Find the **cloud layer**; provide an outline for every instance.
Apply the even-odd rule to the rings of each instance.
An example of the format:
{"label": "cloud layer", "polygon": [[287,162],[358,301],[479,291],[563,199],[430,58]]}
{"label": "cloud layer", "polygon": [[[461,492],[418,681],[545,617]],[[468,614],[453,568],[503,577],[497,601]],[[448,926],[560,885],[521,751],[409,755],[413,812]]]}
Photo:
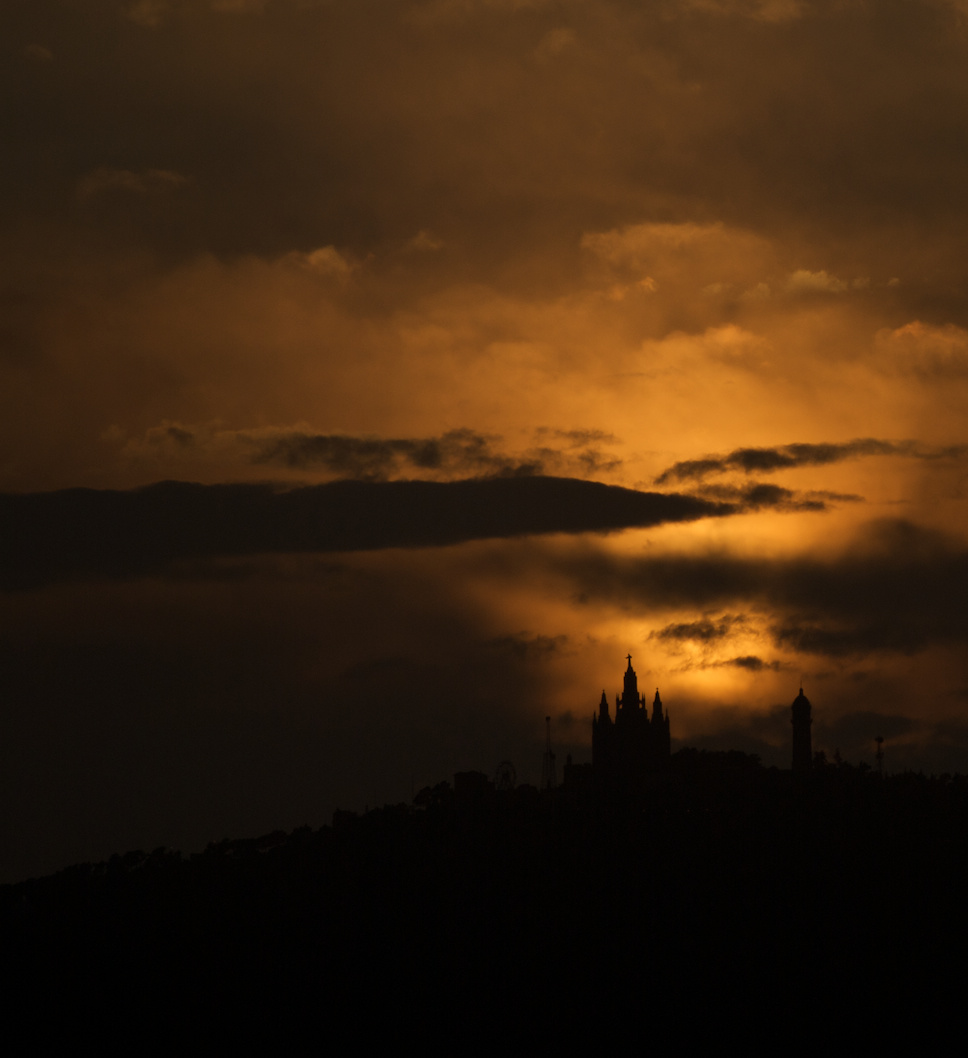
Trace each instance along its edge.
{"label": "cloud layer", "polygon": [[[774,645],[802,654],[831,657],[864,656],[878,652],[914,654],[936,644],[963,643],[968,639],[968,619],[960,602],[968,586],[968,552],[962,542],[900,519],[870,523],[863,534],[837,555],[824,557],[751,558],[732,555],[664,555],[653,558],[635,558],[605,554],[563,560],[561,570],[586,600],[604,600],[632,611],[730,609],[752,607],[769,616],[769,635]],[[709,641],[725,638],[741,621],[736,615],[666,625],[656,633],[660,639]]]}
{"label": "cloud layer", "polygon": [[158,572],[174,561],[255,554],[356,551],[387,548],[444,546],[469,540],[552,533],[604,532],[734,514],[743,508],[679,494],[645,493],[579,480],[527,476],[440,483],[423,481],[380,483],[349,481],[284,490],[268,485],[203,486],[169,481],[127,493],[73,489],[57,493],[0,496],[0,518],[5,544],[0,576],[0,587],[22,588],[73,577],[123,577]]}
{"label": "cloud layer", "polygon": [[707,476],[738,470],[747,474],[804,467],[824,466],[849,460],[873,456],[899,456],[924,460],[954,459],[963,457],[968,449],[963,445],[954,445],[941,448],[932,448],[913,441],[890,441],[867,438],[841,443],[795,443],[766,448],[739,448],[725,455],[678,462],[664,470],[655,480],[656,485],[701,479]]}
{"label": "cloud layer", "polygon": [[4,165],[0,171],[0,662],[5,690],[0,764],[21,822],[10,844],[23,871],[96,833],[92,847],[215,839],[346,805],[407,793],[411,765],[426,781],[516,755],[522,773],[545,714],[560,718],[561,751],[588,756],[586,713],[632,651],[644,682],[661,684],[677,738],[750,747],[783,764],[788,706],[802,674],[815,701],[818,742],[860,756],[878,724],[898,765],[968,761],[963,617],[968,399],[965,3],[819,0],[381,0],[380,5],[279,0],[40,0],[0,8]]}

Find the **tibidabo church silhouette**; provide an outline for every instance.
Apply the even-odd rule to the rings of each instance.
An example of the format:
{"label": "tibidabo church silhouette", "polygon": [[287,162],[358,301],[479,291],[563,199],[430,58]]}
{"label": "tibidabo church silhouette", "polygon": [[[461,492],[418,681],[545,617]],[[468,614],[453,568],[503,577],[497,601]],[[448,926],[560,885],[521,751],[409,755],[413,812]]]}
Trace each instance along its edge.
{"label": "tibidabo church silhouette", "polygon": [[[664,708],[658,688],[651,704],[651,715],[644,695],[639,693],[636,673],[629,653],[622,694],[615,696],[615,714],[611,714],[607,693],[603,690],[598,707],[592,718],[592,766],[573,764],[569,755],[564,770],[564,786],[588,790],[593,786],[596,794],[611,799],[641,799],[651,779],[667,770],[671,761],[670,716]],[[812,763],[811,716],[812,706],[801,685],[798,695],[791,705],[792,741],[792,773],[802,775],[810,772]],[[545,771],[550,776],[548,761],[553,762],[549,735]],[[541,788],[550,788],[555,783],[544,780]]]}
{"label": "tibidabo church silhouette", "polygon": [[664,711],[658,688],[655,693],[650,717],[644,696],[639,694],[636,673],[629,653],[622,696],[615,695],[615,719],[610,715],[607,695],[603,690],[597,713],[593,716],[592,733],[593,772],[596,788],[604,794],[636,796],[642,794],[648,776],[665,768],[671,757],[670,718]]}
{"label": "tibidabo church silhouette", "polygon": [[797,697],[793,702],[791,707],[792,713],[791,722],[793,726],[792,757],[792,769],[795,774],[803,774],[810,771],[812,756],[811,729],[812,722],[811,711],[811,704],[804,694],[801,686]]}

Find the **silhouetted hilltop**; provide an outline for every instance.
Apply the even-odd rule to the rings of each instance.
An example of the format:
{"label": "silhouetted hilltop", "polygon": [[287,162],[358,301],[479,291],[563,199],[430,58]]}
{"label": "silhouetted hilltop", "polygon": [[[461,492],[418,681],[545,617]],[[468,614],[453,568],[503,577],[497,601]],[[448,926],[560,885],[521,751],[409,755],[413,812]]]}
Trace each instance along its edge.
{"label": "silhouetted hilltop", "polygon": [[525,787],[462,800],[447,782],[420,792],[416,806],[389,806],[363,814],[337,813],[332,825],[219,843],[187,858],[165,849],[130,853],[0,889],[7,992],[22,1013],[42,1005],[48,1024],[71,1020],[80,1006],[89,1020],[136,1017],[238,1024],[257,1016],[312,1018],[366,1036],[389,1019],[399,1033],[465,1031],[470,1023],[494,1030],[548,1009],[557,1027],[588,1034],[595,1026],[582,1018],[597,1005],[618,1025],[633,1024],[646,1005],[666,1020],[688,1016],[694,1006],[727,1013],[756,995],[758,1025],[788,1014],[800,990],[808,990],[811,1020],[834,1009],[884,1009],[896,999],[936,1006],[961,977],[949,968],[963,956],[968,875],[968,777],[899,775],[881,779],[867,769],[818,761],[806,785],[743,754],[682,750],[642,805],[607,805]]}

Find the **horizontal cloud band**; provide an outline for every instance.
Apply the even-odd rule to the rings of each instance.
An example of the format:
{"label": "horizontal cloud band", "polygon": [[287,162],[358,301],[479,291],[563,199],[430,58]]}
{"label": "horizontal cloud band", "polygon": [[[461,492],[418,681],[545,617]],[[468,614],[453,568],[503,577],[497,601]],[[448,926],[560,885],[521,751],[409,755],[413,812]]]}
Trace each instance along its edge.
{"label": "horizontal cloud band", "polygon": [[655,479],[655,483],[661,485],[675,481],[700,480],[709,475],[738,471],[748,473],[779,470],[808,466],[824,466],[862,457],[877,456],[901,456],[926,460],[964,457],[967,446],[959,445],[932,448],[910,440],[897,442],[864,437],[844,443],[796,443],[767,448],[739,448],[725,455],[714,455],[703,459],[680,461],[667,468]]}
{"label": "horizontal cloud band", "polygon": [[[803,654],[841,658],[876,653],[913,654],[939,644],[968,642],[968,615],[963,601],[968,593],[968,550],[962,541],[903,520],[883,520],[869,523],[843,552],[835,556],[751,557],[722,554],[626,556],[603,550],[550,558],[551,566],[563,575],[569,591],[592,603],[605,603],[633,612],[706,612],[721,608],[758,612],[767,620],[774,645]],[[670,624],[655,633],[657,639],[709,643],[725,640],[747,618],[740,612]]]}
{"label": "horizontal cloud band", "polygon": [[741,504],[714,502],[693,496],[643,492],[576,479],[537,477],[476,479],[445,483],[422,481],[382,482],[343,481],[286,490],[271,484],[200,484],[164,482],[128,492],[74,489],[48,493],[0,495],[0,589],[21,589],[78,577],[122,577],[155,572],[176,560],[263,553],[330,552],[447,545],[475,539],[513,537],[531,534],[601,532],[730,515],[745,509]]}

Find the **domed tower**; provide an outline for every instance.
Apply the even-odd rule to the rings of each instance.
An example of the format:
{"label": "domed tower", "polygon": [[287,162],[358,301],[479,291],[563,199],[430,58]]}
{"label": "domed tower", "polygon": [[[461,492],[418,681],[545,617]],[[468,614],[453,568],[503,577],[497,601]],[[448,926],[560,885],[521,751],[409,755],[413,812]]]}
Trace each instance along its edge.
{"label": "domed tower", "polygon": [[791,721],[793,729],[792,752],[792,772],[801,774],[809,772],[812,760],[811,729],[812,721],[810,700],[804,695],[802,685],[798,695],[791,705],[792,715]]}

